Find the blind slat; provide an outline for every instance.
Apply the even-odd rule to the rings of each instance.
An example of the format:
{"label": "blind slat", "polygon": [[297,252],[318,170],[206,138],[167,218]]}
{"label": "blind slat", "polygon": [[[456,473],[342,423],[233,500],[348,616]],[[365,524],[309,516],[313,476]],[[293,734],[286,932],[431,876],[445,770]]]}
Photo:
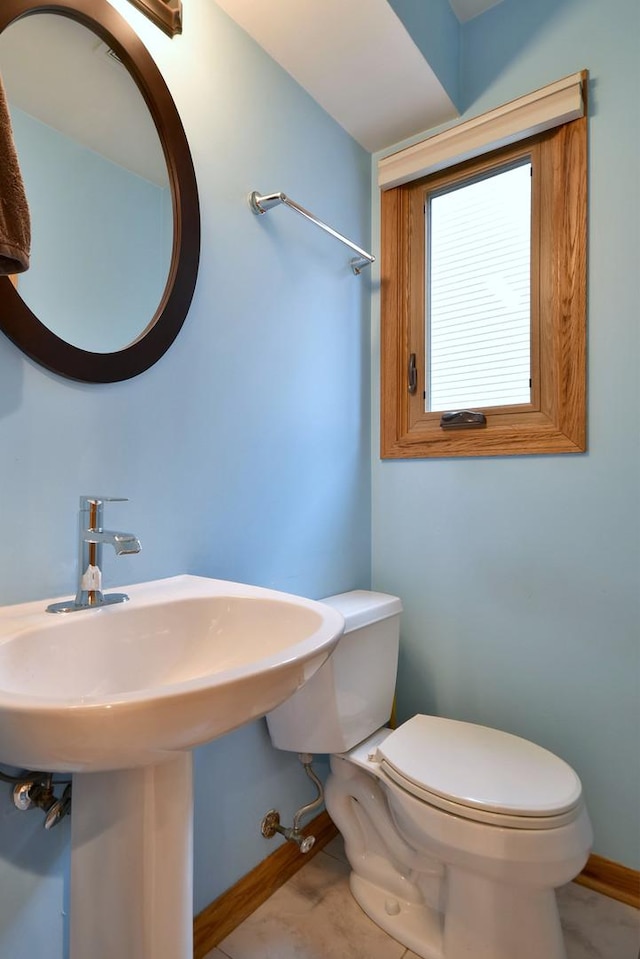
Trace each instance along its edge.
{"label": "blind slat", "polygon": [[447,410],[478,406],[499,406],[530,402],[530,242],[531,220],[531,165],[528,161],[428,198],[426,219],[427,239],[427,410]]}

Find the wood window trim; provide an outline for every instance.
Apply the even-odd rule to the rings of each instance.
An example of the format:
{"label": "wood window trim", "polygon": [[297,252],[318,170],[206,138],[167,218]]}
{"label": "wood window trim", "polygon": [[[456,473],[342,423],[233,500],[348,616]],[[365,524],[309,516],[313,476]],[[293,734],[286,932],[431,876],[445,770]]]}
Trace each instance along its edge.
{"label": "wood window trim", "polygon": [[381,158],[378,163],[378,186],[385,190],[434,173],[462,162],[525,139],[584,116],[586,111],[586,81],[589,73],[585,70],[573,74],[479,116],[466,120],[388,156]]}
{"label": "wood window trim", "polygon": [[[486,410],[487,426],[481,429],[443,430],[439,424],[440,414],[415,415],[415,404],[408,390],[408,356],[419,349],[412,338],[412,318],[418,311],[423,318],[424,276],[416,253],[424,244],[423,220],[415,221],[415,182],[406,183],[381,193],[381,458],[414,458],[464,456],[488,456],[578,452],[586,450],[586,260],[587,238],[587,121],[585,115],[534,138],[533,146],[541,151],[543,168],[538,202],[540,238],[537,248],[540,261],[533,268],[532,301],[538,308],[539,390],[530,407]],[[466,172],[480,161],[476,160],[463,164]],[[422,398],[424,387],[419,381],[417,393]]]}

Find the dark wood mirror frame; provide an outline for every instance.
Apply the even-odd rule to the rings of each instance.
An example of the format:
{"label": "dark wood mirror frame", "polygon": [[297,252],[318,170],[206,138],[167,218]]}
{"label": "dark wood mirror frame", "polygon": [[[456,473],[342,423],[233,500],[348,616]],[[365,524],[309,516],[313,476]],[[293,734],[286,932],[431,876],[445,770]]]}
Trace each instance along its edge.
{"label": "dark wood mirror frame", "polygon": [[182,5],[181,0],[129,0],[132,4],[138,8],[162,30],[171,37],[182,32]]}
{"label": "dark wood mirror frame", "polygon": [[196,179],[188,143],[176,107],[160,72],[143,44],[127,23],[106,0],[2,0],[0,7],[0,32],[22,16],[40,13],[53,13],[66,16],[87,27],[103,40],[120,58],[140,90],[156,126],[165,156],[172,193],[174,226],[173,249],[168,281],[158,309],[140,336],[126,348],[112,353],[91,353],[73,346],[54,334],[31,312],[8,277],[0,277],[0,329],[21,349],[34,360],[58,374],[85,382],[105,383],[128,379],[146,370],[159,360],[171,345],[182,327],[191,302],[197,277],[200,247],[200,217]]}

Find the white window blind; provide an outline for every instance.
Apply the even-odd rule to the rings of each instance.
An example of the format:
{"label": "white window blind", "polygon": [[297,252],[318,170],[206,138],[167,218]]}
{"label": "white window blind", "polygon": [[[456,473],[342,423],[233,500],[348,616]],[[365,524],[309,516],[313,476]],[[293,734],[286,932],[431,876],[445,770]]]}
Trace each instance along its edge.
{"label": "white window blind", "polygon": [[529,403],[530,399],[530,273],[531,244],[531,162],[526,162],[427,197],[426,222],[427,236],[427,375],[426,410],[439,411]]}

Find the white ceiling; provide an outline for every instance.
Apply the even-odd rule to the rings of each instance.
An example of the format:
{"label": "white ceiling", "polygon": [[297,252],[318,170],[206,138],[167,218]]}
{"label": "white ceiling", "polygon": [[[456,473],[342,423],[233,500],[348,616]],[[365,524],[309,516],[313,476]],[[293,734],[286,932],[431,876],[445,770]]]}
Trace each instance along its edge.
{"label": "white ceiling", "polygon": [[[249,0],[217,0],[219,6],[277,62],[348,132],[367,150],[374,152],[458,116],[456,108],[402,22],[385,0],[279,0],[272,2]],[[469,20],[502,0],[448,0],[459,20]]]}
{"label": "white ceiling", "polygon": [[[386,0],[220,0],[216,2],[342,126],[369,151],[376,151],[456,117],[456,108],[405,27]],[[109,50],[89,31],[65,17],[43,14],[15,22],[0,36],[0,53],[4,80],[10,100],[27,112],[157,183],[166,182],[166,169],[157,134],[140,95],[124,69],[107,55]],[[479,15],[502,0],[448,0],[460,21]],[[108,107],[107,88],[120,94],[115,107]],[[25,64],[38,62],[40,70],[24,69]],[[59,105],[68,105],[60,117]],[[39,82],[46,75],[47,84]]]}
{"label": "white ceiling", "polygon": [[367,150],[374,151],[455,116],[456,109],[399,18],[385,0],[280,0],[276,3],[258,3],[254,0],[217,0],[218,4],[342,126]]}

